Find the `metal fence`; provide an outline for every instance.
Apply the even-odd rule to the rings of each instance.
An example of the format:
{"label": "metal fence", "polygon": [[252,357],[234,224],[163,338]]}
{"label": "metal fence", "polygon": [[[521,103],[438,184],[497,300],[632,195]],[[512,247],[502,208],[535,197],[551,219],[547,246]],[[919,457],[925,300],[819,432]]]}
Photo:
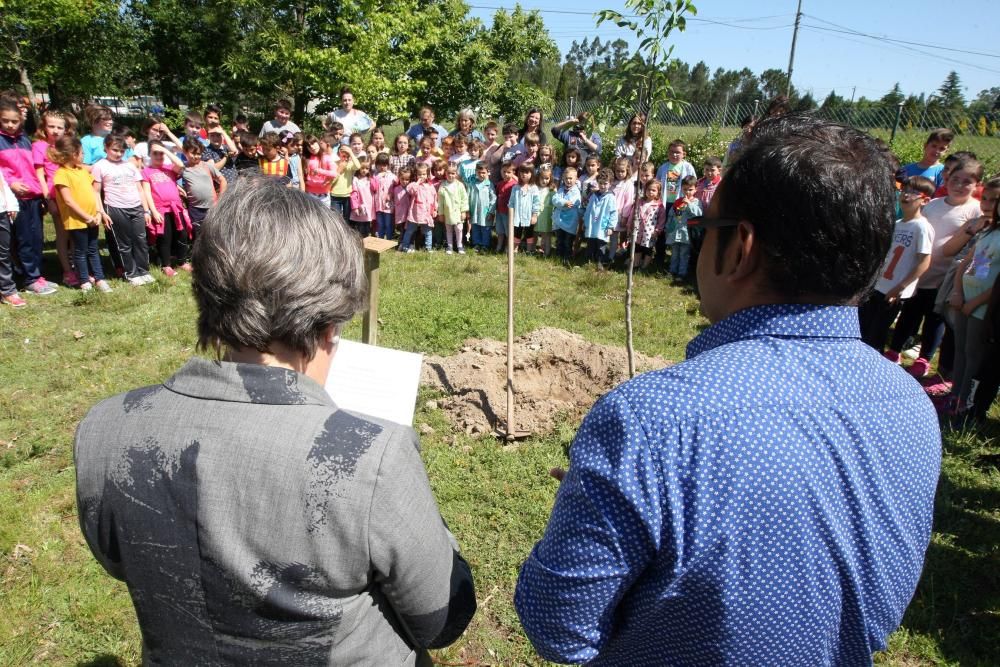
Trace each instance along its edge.
{"label": "metal fence", "polygon": [[[929,132],[937,128],[948,128],[957,135],[950,150],[967,150],[973,152],[984,164],[988,176],[1000,173],[1000,112],[990,112],[971,114],[966,111],[954,111],[932,106],[860,106],[849,107],[816,109],[811,112],[817,116],[855,127],[887,140],[893,136],[894,129],[897,140],[893,146],[903,161],[919,159],[912,154],[920,150]],[[707,129],[711,127],[738,128],[743,119],[756,116],[764,110],[763,103],[747,104],[732,103],[721,105],[683,105],[668,109],[661,105],[649,116],[651,125]],[[572,100],[555,104],[553,119],[561,119],[587,111],[595,112],[603,106],[603,102]],[[627,119],[617,119],[622,126]]]}

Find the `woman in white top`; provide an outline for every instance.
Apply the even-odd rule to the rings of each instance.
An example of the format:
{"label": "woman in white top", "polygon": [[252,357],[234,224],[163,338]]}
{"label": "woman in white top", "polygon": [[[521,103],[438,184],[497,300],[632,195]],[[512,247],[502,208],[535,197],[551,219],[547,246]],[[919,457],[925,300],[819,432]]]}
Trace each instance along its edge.
{"label": "woman in white top", "polygon": [[331,112],[328,116],[328,123],[340,122],[344,128],[342,143],[347,144],[351,135],[356,133],[364,134],[374,127],[374,122],[368,114],[354,107],[354,98],[352,90],[347,86],[341,89],[341,108]]}

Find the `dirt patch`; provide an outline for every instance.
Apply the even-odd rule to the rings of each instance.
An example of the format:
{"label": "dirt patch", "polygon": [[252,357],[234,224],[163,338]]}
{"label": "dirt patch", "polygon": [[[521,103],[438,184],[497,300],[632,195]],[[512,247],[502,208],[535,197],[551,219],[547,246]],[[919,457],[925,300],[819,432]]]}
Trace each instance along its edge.
{"label": "dirt patch", "polygon": [[[524,430],[536,435],[551,431],[559,414],[574,420],[580,418],[599,397],[628,378],[627,354],[624,348],[591,343],[576,334],[561,329],[543,328],[515,340],[514,353],[515,430]],[[487,433],[497,426],[503,426],[506,418],[506,347],[504,342],[485,339],[471,339],[466,341],[459,353],[448,357],[428,356],[423,363],[422,383],[444,391],[448,395],[437,402],[455,426],[469,434]],[[636,354],[637,370],[644,371],[669,365],[665,359]]]}

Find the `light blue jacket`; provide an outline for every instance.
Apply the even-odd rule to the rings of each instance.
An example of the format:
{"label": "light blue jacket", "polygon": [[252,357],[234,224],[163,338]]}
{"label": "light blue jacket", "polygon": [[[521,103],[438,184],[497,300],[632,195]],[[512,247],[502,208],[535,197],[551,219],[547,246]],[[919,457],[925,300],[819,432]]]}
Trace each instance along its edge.
{"label": "light blue jacket", "polygon": [[613,191],[604,193],[597,192],[591,195],[583,220],[584,234],[585,238],[592,239],[608,240],[611,233],[617,225],[618,219],[617,206]]}
{"label": "light blue jacket", "polygon": [[665,239],[667,243],[690,244],[690,239],[688,225],[688,220],[702,216],[702,211],[700,202],[696,200],[686,204],[679,213],[673,204],[669,206],[665,235]]}
{"label": "light blue jacket", "polygon": [[529,227],[532,223],[532,217],[537,215],[542,208],[537,186],[531,184],[524,186],[517,184],[512,190],[509,202],[509,207],[514,227]]}
{"label": "light blue jacket", "polygon": [[472,225],[489,226],[493,226],[493,222],[487,220],[487,216],[494,211],[496,196],[493,186],[488,178],[481,182],[474,179],[468,186],[469,198],[469,205],[470,221]]}
{"label": "light blue jacket", "polygon": [[574,235],[577,233],[581,200],[581,194],[578,186],[574,185],[568,191],[561,186],[555,193],[552,198],[553,211],[552,220],[554,228]]}

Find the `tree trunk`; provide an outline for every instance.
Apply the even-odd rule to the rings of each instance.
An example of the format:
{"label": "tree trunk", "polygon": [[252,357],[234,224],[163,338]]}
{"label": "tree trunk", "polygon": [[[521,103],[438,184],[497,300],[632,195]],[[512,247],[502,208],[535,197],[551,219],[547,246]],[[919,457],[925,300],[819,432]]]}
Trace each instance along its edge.
{"label": "tree trunk", "polygon": [[19,45],[13,34],[9,39],[10,40],[11,52],[14,62],[16,63],[20,82],[24,89],[29,101],[29,106],[28,110],[30,122],[25,124],[37,127],[37,121],[35,103],[35,95],[33,85],[27,69],[21,56]]}

